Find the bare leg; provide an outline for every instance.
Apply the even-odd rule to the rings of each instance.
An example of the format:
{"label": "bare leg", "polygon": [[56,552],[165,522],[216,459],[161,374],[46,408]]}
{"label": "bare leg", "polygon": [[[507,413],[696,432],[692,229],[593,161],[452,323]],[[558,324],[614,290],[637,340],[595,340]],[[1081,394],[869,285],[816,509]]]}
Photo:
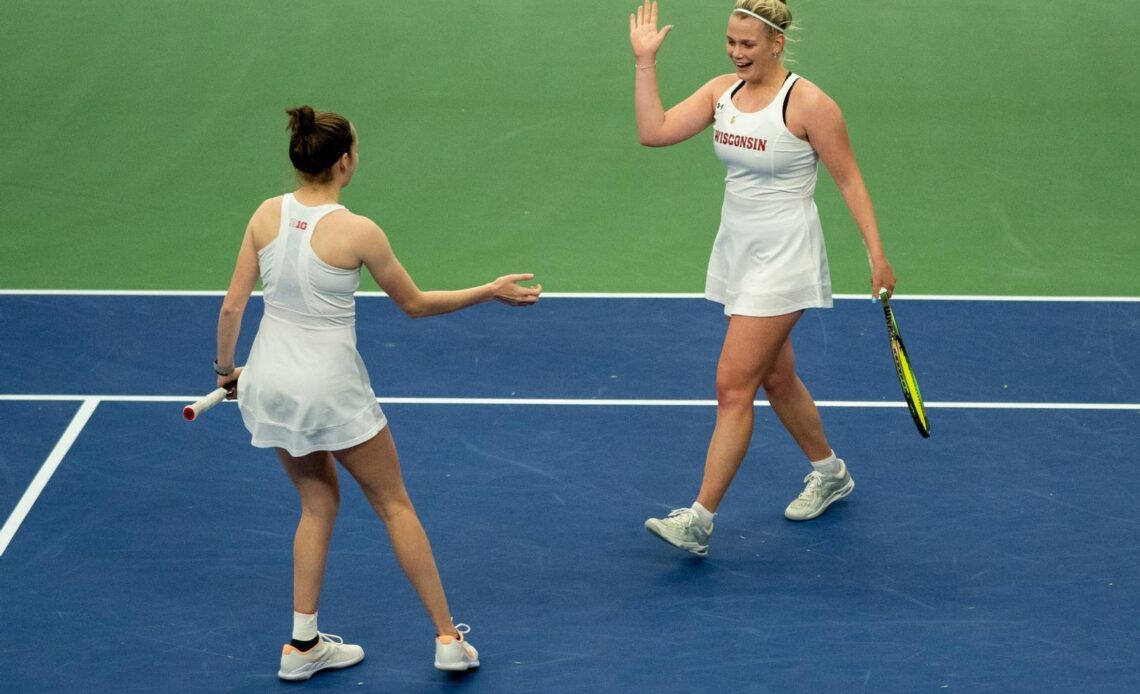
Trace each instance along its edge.
{"label": "bare leg", "polygon": [[795,324],[803,312],[773,317],[730,316],[718,367],[716,383],[718,407],[716,423],[709,447],[698,502],[712,513],[719,506],[747,451],[751,439],[754,421],[753,403],[758,389],[770,376]]}
{"label": "bare leg", "polygon": [[824,432],[818,409],[806,387],[795,372],[795,357],[790,337],[784,344],[771,372],[762,384],[768,400],[777,416],[810,461],[823,460],[831,454],[831,448]]}
{"label": "bare leg", "polygon": [[339,507],[340,498],[335,465],[331,455],[326,452],[318,452],[298,458],[278,448],[278,456],[301,497],[301,516],[295,533],[293,557],[294,569],[294,611],[312,615],[317,611],[329,545]]}
{"label": "bare leg", "polygon": [[394,551],[402,569],[426,608],[438,634],[459,637],[454,627],[444,591],[428,538],[417,516],[402,479],[397,452],[390,431],[386,428],[364,444],[333,453],[337,459],[357,481],[372,507],[387,527]]}

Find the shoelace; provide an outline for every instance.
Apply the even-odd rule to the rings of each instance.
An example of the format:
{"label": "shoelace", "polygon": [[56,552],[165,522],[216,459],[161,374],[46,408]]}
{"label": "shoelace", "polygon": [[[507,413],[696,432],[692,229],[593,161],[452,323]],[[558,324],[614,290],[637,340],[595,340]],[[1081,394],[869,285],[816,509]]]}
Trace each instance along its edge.
{"label": "shoelace", "polygon": [[470,626],[464,623],[461,623],[453,625],[460,638],[456,641],[464,650],[468,658],[475,658],[475,653],[473,649],[466,641],[466,634],[470,633],[471,629]]}
{"label": "shoelace", "polygon": [[813,471],[804,478],[806,485],[804,491],[799,495],[798,499],[806,499],[811,497],[818,489],[823,482],[823,476],[820,472]]}
{"label": "shoelace", "polygon": [[666,518],[671,519],[676,518],[676,522],[682,524],[682,527],[690,527],[695,519],[695,515],[690,508],[678,508],[670,512]]}
{"label": "shoelace", "polygon": [[322,633],[318,632],[319,638],[323,641],[336,644],[344,644],[343,638],[338,635]]}

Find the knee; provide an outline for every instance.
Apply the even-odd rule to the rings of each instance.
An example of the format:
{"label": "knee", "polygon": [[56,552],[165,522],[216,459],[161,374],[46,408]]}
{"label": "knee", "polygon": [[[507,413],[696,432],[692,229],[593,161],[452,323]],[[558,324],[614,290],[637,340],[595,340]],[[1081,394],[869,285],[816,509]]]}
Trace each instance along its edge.
{"label": "knee", "polygon": [[378,509],[378,514],[384,523],[389,525],[404,518],[408,517],[415,518],[416,516],[414,509],[410,503],[405,503],[398,501],[394,501],[383,505]]}
{"label": "knee", "polygon": [[798,381],[798,377],[794,370],[788,369],[782,370],[776,369],[765,377],[762,382],[762,386],[769,399],[778,398],[792,391],[795,387]]}
{"label": "knee", "polygon": [[309,495],[302,497],[302,514],[326,521],[331,521],[335,519],[339,511],[340,499],[339,491],[333,490],[319,495]]}
{"label": "knee", "polygon": [[751,409],[753,405],[757,388],[755,384],[736,374],[725,372],[719,372],[716,381],[716,389],[718,408],[724,410],[730,410]]}
{"label": "knee", "polygon": [[415,512],[409,496],[402,486],[398,489],[386,490],[376,490],[370,494],[366,492],[370,504],[379,518],[387,525],[399,519],[406,514],[410,513],[414,516]]}

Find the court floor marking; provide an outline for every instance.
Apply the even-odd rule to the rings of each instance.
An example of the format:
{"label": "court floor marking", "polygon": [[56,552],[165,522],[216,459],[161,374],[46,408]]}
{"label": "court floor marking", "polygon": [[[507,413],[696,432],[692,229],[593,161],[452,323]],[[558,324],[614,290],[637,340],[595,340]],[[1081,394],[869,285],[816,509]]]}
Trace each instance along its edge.
{"label": "court floor marking", "polygon": [[99,402],[99,398],[87,397],[82,399],[82,404],[8,518],[0,530],[0,558],[4,552],[41,493],[91,417]]}
{"label": "court floor marking", "polygon": [[[454,397],[381,397],[376,398],[382,404],[489,406],[570,406],[593,407],[716,407],[717,401],[710,399],[603,399],[535,398]],[[929,409],[1063,410],[1122,411],[1140,410],[1140,403],[1007,402],[928,402],[924,405]],[[197,400],[201,395],[110,395],[48,394],[0,394],[0,402],[37,402],[95,401],[141,403],[178,403],[184,405]],[[819,407],[850,408],[907,408],[905,401],[818,400],[814,403]],[[770,406],[766,400],[755,400],[754,405],[760,407]]]}
{"label": "court floor marking", "polygon": [[[0,401],[18,402],[39,401],[77,401],[83,403],[0,530],[0,554],[1,558],[38,498],[87,423],[100,402],[155,403],[172,403],[185,404],[197,398],[192,396],[65,395],[0,394]],[[615,407],[715,407],[717,403],[712,400],[595,399],[391,397],[376,399],[383,404],[448,405],[478,406],[485,405]],[[1140,411],[1140,403],[1006,403],[984,402],[937,402],[925,404],[930,409],[967,409]],[[879,408],[905,408],[905,402],[869,401],[816,401],[818,407]],[[757,400],[755,406],[770,406],[767,401]],[[180,411],[171,415],[172,419],[180,415]]]}
{"label": "court floor marking", "polygon": [[[896,300],[927,300],[1005,302],[1140,302],[1140,297],[1124,296],[1050,296],[899,294],[891,297]],[[225,290],[150,290],[14,289],[0,289],[0,296],[120,296],[221,297],[225,295]],[[543,298],[572,299],[704,299],[703,293],[589,292],[543,292]],[[872,300],[867,294],[835,294],[833,298],[839,300]],[[378,291],[357,291],[357,297],[385,297],[386,293]],[[262,291],[255,291],[254,296],[262,296]]]}

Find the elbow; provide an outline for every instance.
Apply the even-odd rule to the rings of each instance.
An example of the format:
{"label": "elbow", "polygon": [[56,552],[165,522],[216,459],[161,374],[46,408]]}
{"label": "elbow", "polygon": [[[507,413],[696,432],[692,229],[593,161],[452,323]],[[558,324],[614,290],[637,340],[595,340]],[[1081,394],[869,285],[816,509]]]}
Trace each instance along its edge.
{"label": "elbow", "polygon": [[675,135],[672,131],[672,127],[663,119],[659,122],[647,123],[639,123],[637,129],[638,141],[642,146],[654,148],[665,147],[677,141]]}
{"label": "elbow", "polygon": [[416,319],[424,318],[433,315],[427,302],[419,301],[408,302],[400,306],[402,310],[409,318]]}
{"label": "elbow", "polygon": [[220,317],[224,319],[240,319],[244,313],[245,303],[243,302],[238,302],[224,301],[220,311]]}
{"label": "elbow", "polygon": [[639,133],[639,144],[646,147],[655,148],[662,147],[668,144],[661,139],[661,138],[654,135]]}
{"label": "elbow", "polygon": [[427,317],[434,314],[431,300],[428,294],[413,287],[394,291],[388,291],[388,297],[395,303],[397,308],[408,317],[414,319]]}

